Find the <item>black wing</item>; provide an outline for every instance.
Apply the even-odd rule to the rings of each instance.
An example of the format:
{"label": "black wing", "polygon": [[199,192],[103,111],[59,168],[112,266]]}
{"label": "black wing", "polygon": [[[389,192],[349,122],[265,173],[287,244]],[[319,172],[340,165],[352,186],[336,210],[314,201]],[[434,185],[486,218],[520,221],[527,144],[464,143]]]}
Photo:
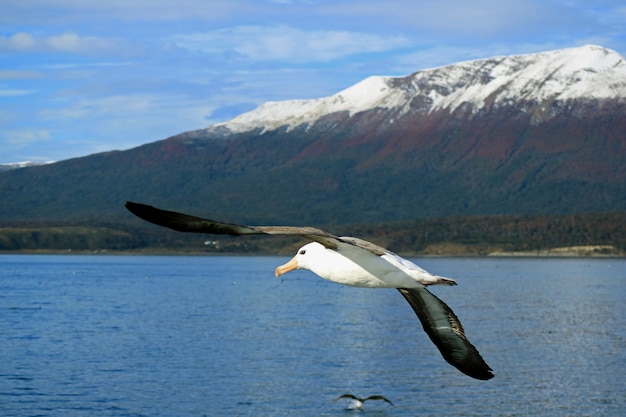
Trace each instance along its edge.
{"label": "black wing", "polygon": [[364,401],[371,400],[382,400],[392,405],[394,404],[388,399],[382,395],[371,395],[362,400]]}
{"label": "black wing", "polygon": [[181,232],[199,233],[220,234],[239,235],[260,234],[265,233],[252,228],[234,224],[222,223],[176,212],[159,209],[148,205],[131,202],[127,202],[125,206],[130,212],[146,221]]}
{"label": "black wing", "polygon": [[465,335],[464,330],[459,320],[451,309],[441,300],[424,288],[416,289],[399,288],[400,293],[404,296],[417,315],[425,331],[439,350],[446,361],[468,376],[482,380],[487,380],[493,378],[492,370],[483,359],[477,350],[469,341]]}
{"label": "black wing", "polygon": [[146,221],[181,232],[196,233],[239,235],[256,235],[260,234],[275,235],[299,235],[311,240],[316,241],[330,249],[337,250],[341,242],[358,247],[379,256],[386,254],[386,250],[370,242],[361,239],[350,237],[339,237],[319,229],[311,227],[269,226],[249,226],[220,222],[172,211],[164,210],[140,203],[127,202],[125,206],[130,212]]}
{"label": "black wing", "polygon": [[248,226],[226,223],[198,217],[176,212],[159,209],[148,205],[131,202],[127,202],[125,206],[130,212],[146,221],[181,232],[197,233],[238,235],[256,235],[260,234],[275,235],[299,235],[318,242],[331,249],[336,249],[339,238],[331,234],[319,229],[311,227],[267,226]]}
{"label": "black wing", "polygon": [[352,399],[358,401],[363,401],[363,399],[359,398],[352,394],[344,394],[334,399],[333,401],[337,401],[337,400],[345,398]]}

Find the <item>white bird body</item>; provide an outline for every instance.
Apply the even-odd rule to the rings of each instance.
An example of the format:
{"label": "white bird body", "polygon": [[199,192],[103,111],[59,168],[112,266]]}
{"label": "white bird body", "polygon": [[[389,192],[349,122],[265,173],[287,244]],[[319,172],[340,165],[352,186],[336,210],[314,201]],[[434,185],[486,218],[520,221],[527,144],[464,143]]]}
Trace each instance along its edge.
{"label": "white bird body", "polygon": [[363,404],[361,401],[357,400],[350,400],[350,401],[347,407],[345,408],[348,410],[360,410],[363,408]]}
{"label": "white bird body", "polygon": [[[373,288],[421,288],[426,285],[438,284],[455,285],[453,280],[432,274],[424,270],[413,263],[390,252],[385,250],[383,255],[376,256],[362,248],[352,244],[340,242],[336,250],[330,249],[317,242],[311,242],[302,247],[291,261],[276,269],[276,276],[281,275],[294,269],[306,269],[329,281],[349,286]],[[342,237],[340,239],[347,240],[356,238]]]}

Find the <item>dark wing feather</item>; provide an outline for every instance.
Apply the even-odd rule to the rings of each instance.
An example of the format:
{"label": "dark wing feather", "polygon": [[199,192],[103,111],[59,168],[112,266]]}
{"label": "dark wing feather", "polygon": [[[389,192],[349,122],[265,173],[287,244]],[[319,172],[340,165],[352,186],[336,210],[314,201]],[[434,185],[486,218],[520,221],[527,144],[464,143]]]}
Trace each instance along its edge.
{"label": "dark wing feather", "polygon": [[181,232],[219,234],[240,235],[259,234],[263,233],[252,228],[234,224],[222,223],[176,212],[159,209],[148,205],[131,202],[127,202],[125,206],[130,212],[146,221]]}
{"label": "dark wing feather", "polygon": [[388,399],[382,395],[371,395],[366,398],[362,400],[364,401],[371,400],[382,400],[392,405],[394,404]]}
{"label": "dark wing feather", "polygon": [[378,256],[381,256],[387,253],[391,253],[388,250],[368,241],[359,238],[353,237],[342,237],[338,238],[343,242],[356,246]]}
{"label": "dark wing feather", "polygon": [[425,288],[413,289],[399,288],[400,293],[404,296],[417,315],[425,331],[439,350],[446,361],[468,376],[482,380],[487,380],[493,378],[492,370],[483,359],[477,350],[466,337],[461,323],[452,310],[441,300],[431,293]]}
{"label": "dark wing feather", "polygon": [[355,400],[360,401],[362,401],[363,400],[359,398],[352,394],[344,394],[334,399],[333,401],[339,401],[337,400],[342,399],[346,398]]}
{"label": "dark wing feather", "polygon": [[146,221],[181,232],[197,233],[238,235],[256,235],[260,234],[277,235],[299,235],[318,242],[331,249],[336,249],[339,238],[322,230],[311,227],[265,226],[247,226],[220,222],[176,212],[159,209],[148,205],[131,202],[127,202],[126,207],[130,212]]}
{"label": "dark wing feather", "polygon": [[256,235],[260,234],[275,235],[298,235],[317,242],[332,250],[337,250],[340,241],[360,248],[379,256],[388,253],[385,249],[370,242],[361,239],[350,237],[339,237],[319,229],[311,227],[269,226],[249,226],[220,222],[172,211],[164,210],[140,203],[127,202],[126,207],[130,212],[146,221],[181,232],[214,234],[245,235]]}

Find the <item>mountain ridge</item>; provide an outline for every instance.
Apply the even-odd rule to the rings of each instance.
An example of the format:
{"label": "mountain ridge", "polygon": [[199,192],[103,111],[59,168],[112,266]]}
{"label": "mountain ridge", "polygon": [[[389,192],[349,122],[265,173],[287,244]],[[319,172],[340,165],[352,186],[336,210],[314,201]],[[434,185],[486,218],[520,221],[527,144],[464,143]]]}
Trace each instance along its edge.
{"label": "mountain ridge", "polygon": [[[425,113],[445,109],[452,113],[461,106],[471,104],[474,113],[499,103],[506,104],[525,102],[565,101],[578,98],[597,99],[626,99],[626,61],[614,51],[598,46],[588,45],[580,47],[533,54],[502,56],[465,62],[419,71],[404,77],[372,76],[331,96],[318,99],[290,100],[265,103],[253,110],[228,121],[211,126],[206,129],[239,133],[261,128],[261,133],[284,126],[289,129],[304,123],[313,123],[323,115],[344,111],[351,115],[376,108],[397,108],[401,115],[414,109]],[[621,82],[605,82],[616,76],[621,77]],[[473,79],[468,80],[468,73]]]}
{"label": "mountain ridge", "polygon": [[[386,222],[457,215],[552,214],[626,211],[626,65],[622,57],[601,47],[583,47],[520,57],[501,57],[447,66],[394,78],[391,85],[374,76],[329,98],[282,102],[290,111],[259,119],[258,115],[276,105],[262,106],[233,120],[122,151],[105,152],[43,166],[0,172],[0,220],[13,221],[28,219],[67,219],[71,220],[127,218],[122,206],[127,199],[228,221],[255,224],[307,224],[320,225]],[[546,99],[523,101],[532,95],[503,87],[516,80],[514,63],[525,62],[524,69],[550,57],[561,57],[554,67],[547,63],[528,87],[547,94]],[[598,94],[560,100],[553,91],[586,91],[591,79],[610,87],[607,91],[595,87]],[[477,103],[463,99],[462,91],[472,91],[484,86]],[[558,77],[556,67],[573,76],[567,84]],[[570,65],[563,64],[566,57],[588,57]],[[459,105],[435,108],[432,103],[460,103]],[[427,94],[405,95],[419,87]],[[302,106],[315,108],[309,113],[302,112]],[[510,96],[520,98],[516,101],[499,100]],[[550,83],[560,79],[561,90]],[[505,79],[488,75],[506,73]],[[377,92],[389,99],[383,102]],[[291,108],[285,103],[300,103]]]}

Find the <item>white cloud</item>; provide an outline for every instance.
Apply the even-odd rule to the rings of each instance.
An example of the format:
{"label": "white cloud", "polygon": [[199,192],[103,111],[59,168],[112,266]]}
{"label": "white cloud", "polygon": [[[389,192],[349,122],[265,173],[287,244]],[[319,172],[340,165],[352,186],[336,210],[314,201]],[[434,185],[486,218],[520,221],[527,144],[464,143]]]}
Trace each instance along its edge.
{"label": "white cloud", "polygon": [[0,37],[0,48],[3,48],[17,50],[25,50],[34,49],[37,43],[35,39],[32,35],[25,33],[17,33],[8,38]]}
{"label": "white cloud", "polygon": [[25,129],[21,130],[12,130],[0,131],[0,135],[2,138],[2,143],[12,149],[18,149],[30,145],[30,144],[44,141],[48,141],[52,138],[50,134],[47,130],[39,129],[34,129],[30,130]]}
{"label": "white cloud", "polygon": [[89,20],[96,20],[147,21],[158,22],[171,21],[183,19],[198,19],[219,21],[229,17],[240,16],[244,14],[256,15],[266,9],[269,4],[251,0],[212,0],[208,2],[204,0],[109,0],[105,1],[97,0],[3,0],[0,21],[8,26],[18,24],[39,24],[44,23],[65,24],[80,23]]}
{"label": "white cloud", "polygon": [[[470,2],[465,0],[422,1],[416,0],[389,0],[383,3],[375,0],[348,0],[350,1],[330,2],[320,7],[320,12],[329,18],[333,16],[350,16],[357,21],[366,20],[380,26],[389,27],[393,25],[407,30],[411,29],[437,36],[452,37],[462,35],[474,37],[492,36],[497,33],[505,33],[522,30],[527,33],[531,27],[535,32],[548,28],[551,21],[553,26],[564,18],[571,18],[573,14],[569,7],[539,0],[475,0]],[[539,26],[538,22],[546,25]]]}
{"label": "white cloud", "polygon": [[201,33],[175,36],[171,38],[171,44],[191,51],[212,54],[234,54],[240,57],[255,61],[290,60],[300,62],[322,62],[357,54],[387,51],[408,45],[408,41],[405,37],[398,35],[384,35],[338,30],[316,30],[308,31],[284,25],[266,27],[262,26],[240,26]]}
{"label": "white cloud", "polygon": [[32,94],[36,92],[35,90],[28,90],[22,89],[24,90],[16,89],[0,89],[0,97],[5,97],[20,96]]}
{"label": "white cloud", "polygon": [[72,32],[65,32],[60,34],[43,37],[36,37],[31,34],[23,32],[19,32],[7,37],[0,35],[0,51],[11,52],[55,52],[85,54],[93,54],[105,51],[114,51],[117,43],[113,39],[90,36],[81,36]]}

